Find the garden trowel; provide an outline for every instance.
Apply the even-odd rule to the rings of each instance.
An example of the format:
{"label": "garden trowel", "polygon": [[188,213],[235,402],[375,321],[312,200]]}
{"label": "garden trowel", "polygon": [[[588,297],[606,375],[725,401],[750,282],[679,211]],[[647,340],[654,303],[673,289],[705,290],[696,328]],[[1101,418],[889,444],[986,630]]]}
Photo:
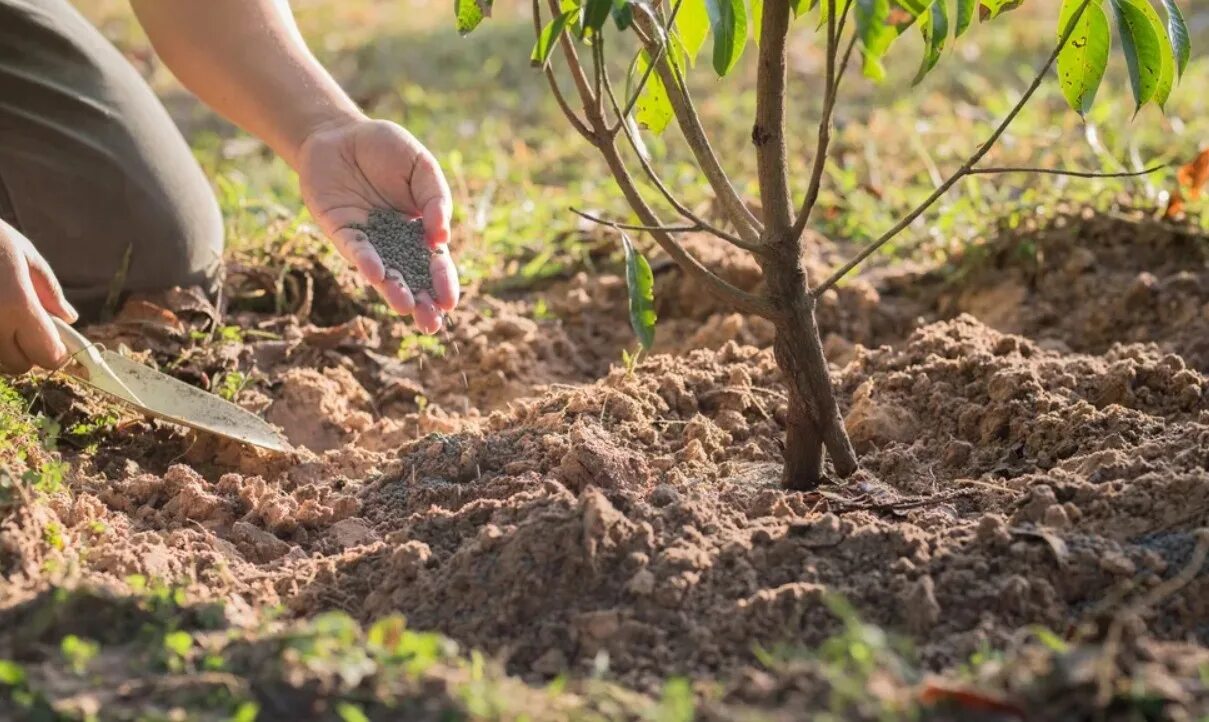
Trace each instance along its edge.
{"label": "garden trowel", "polygon": [[63,321],[53,318],[59,333],[69,353],[83,370],[79,378],[98,390],[155,418],[232,439],[250,445],[278,452],[290,451],[290,445],[269,424],[250,412],[228,401],[108,350],[100,349]]}

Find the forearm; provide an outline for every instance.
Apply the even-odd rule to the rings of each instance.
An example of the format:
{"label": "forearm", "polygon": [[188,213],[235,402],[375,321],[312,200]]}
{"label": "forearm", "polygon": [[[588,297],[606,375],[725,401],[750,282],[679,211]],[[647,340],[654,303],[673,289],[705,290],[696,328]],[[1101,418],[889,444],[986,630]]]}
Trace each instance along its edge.
{"label": "forearm", "polygon": [[265,141],[292,166],[296,167],[300,146],[312,132],[360,117],[359,110],[308,50],[296,26],[286,0],[130,0],[158,55],[175,75],[191,91],[226,118]]}

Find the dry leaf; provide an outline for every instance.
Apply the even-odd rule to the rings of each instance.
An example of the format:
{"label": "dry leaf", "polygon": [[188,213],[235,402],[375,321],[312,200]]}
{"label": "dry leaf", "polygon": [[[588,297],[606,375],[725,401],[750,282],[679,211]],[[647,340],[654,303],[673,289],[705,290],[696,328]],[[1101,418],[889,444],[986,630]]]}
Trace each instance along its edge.
{"label": "dry leaf", "polygon": [[1203,188],[1209,181],[1209,147],[1200,153],[1193,161],[1181,167],[1177,172],[1177,178],[1181,187],[1187,190],[1187,200],[1198,200]]}
{"label": "dry leaf", "polygon": [[924,683],[918,695],[920,703],[929,706],[935,706],[942,703],[958,707],[963,710],[974,712],[993,712],[1011,716],[1025,720],[1026,714],[1022,708],[1000,697],[986,692],[949,685],[942,681],[931,680]]}

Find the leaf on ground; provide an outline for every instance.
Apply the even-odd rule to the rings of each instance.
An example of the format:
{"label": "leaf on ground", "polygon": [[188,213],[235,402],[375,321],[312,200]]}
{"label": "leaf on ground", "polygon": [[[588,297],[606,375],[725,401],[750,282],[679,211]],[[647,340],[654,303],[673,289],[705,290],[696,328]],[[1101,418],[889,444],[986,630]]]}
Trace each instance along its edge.
{"label": "leaf on ground", "polygon": [[1020,706],[991,693],[953,685],[941,680],[929,680],[924,683],[919,692],[918,699],[922,705],[934,707],[942,704],[956,707],[966,712],[993,713],[1010,716],[1019,719],[1026,719],[1027,713]]}
{"label": "leaf on ground", "polygon": [[1181,188],[1187,191],[1188,198],[1195,201],[1199,199],[1204,187],[1209,181],[1209,147],[1198,154],[1194,160],[1178,169],[1177,174],[1177,179]]}

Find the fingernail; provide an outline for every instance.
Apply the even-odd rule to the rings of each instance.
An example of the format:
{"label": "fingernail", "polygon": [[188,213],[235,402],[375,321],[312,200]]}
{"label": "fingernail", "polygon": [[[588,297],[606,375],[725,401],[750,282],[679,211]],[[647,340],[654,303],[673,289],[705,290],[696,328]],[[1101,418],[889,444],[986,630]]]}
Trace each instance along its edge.
{"label": "fingernail", "polygon": [[79,319],[79,315],[75,308],[68,302],[64,299],[64,309],[68,315],[67,321],[70,323],[75,323]]}

